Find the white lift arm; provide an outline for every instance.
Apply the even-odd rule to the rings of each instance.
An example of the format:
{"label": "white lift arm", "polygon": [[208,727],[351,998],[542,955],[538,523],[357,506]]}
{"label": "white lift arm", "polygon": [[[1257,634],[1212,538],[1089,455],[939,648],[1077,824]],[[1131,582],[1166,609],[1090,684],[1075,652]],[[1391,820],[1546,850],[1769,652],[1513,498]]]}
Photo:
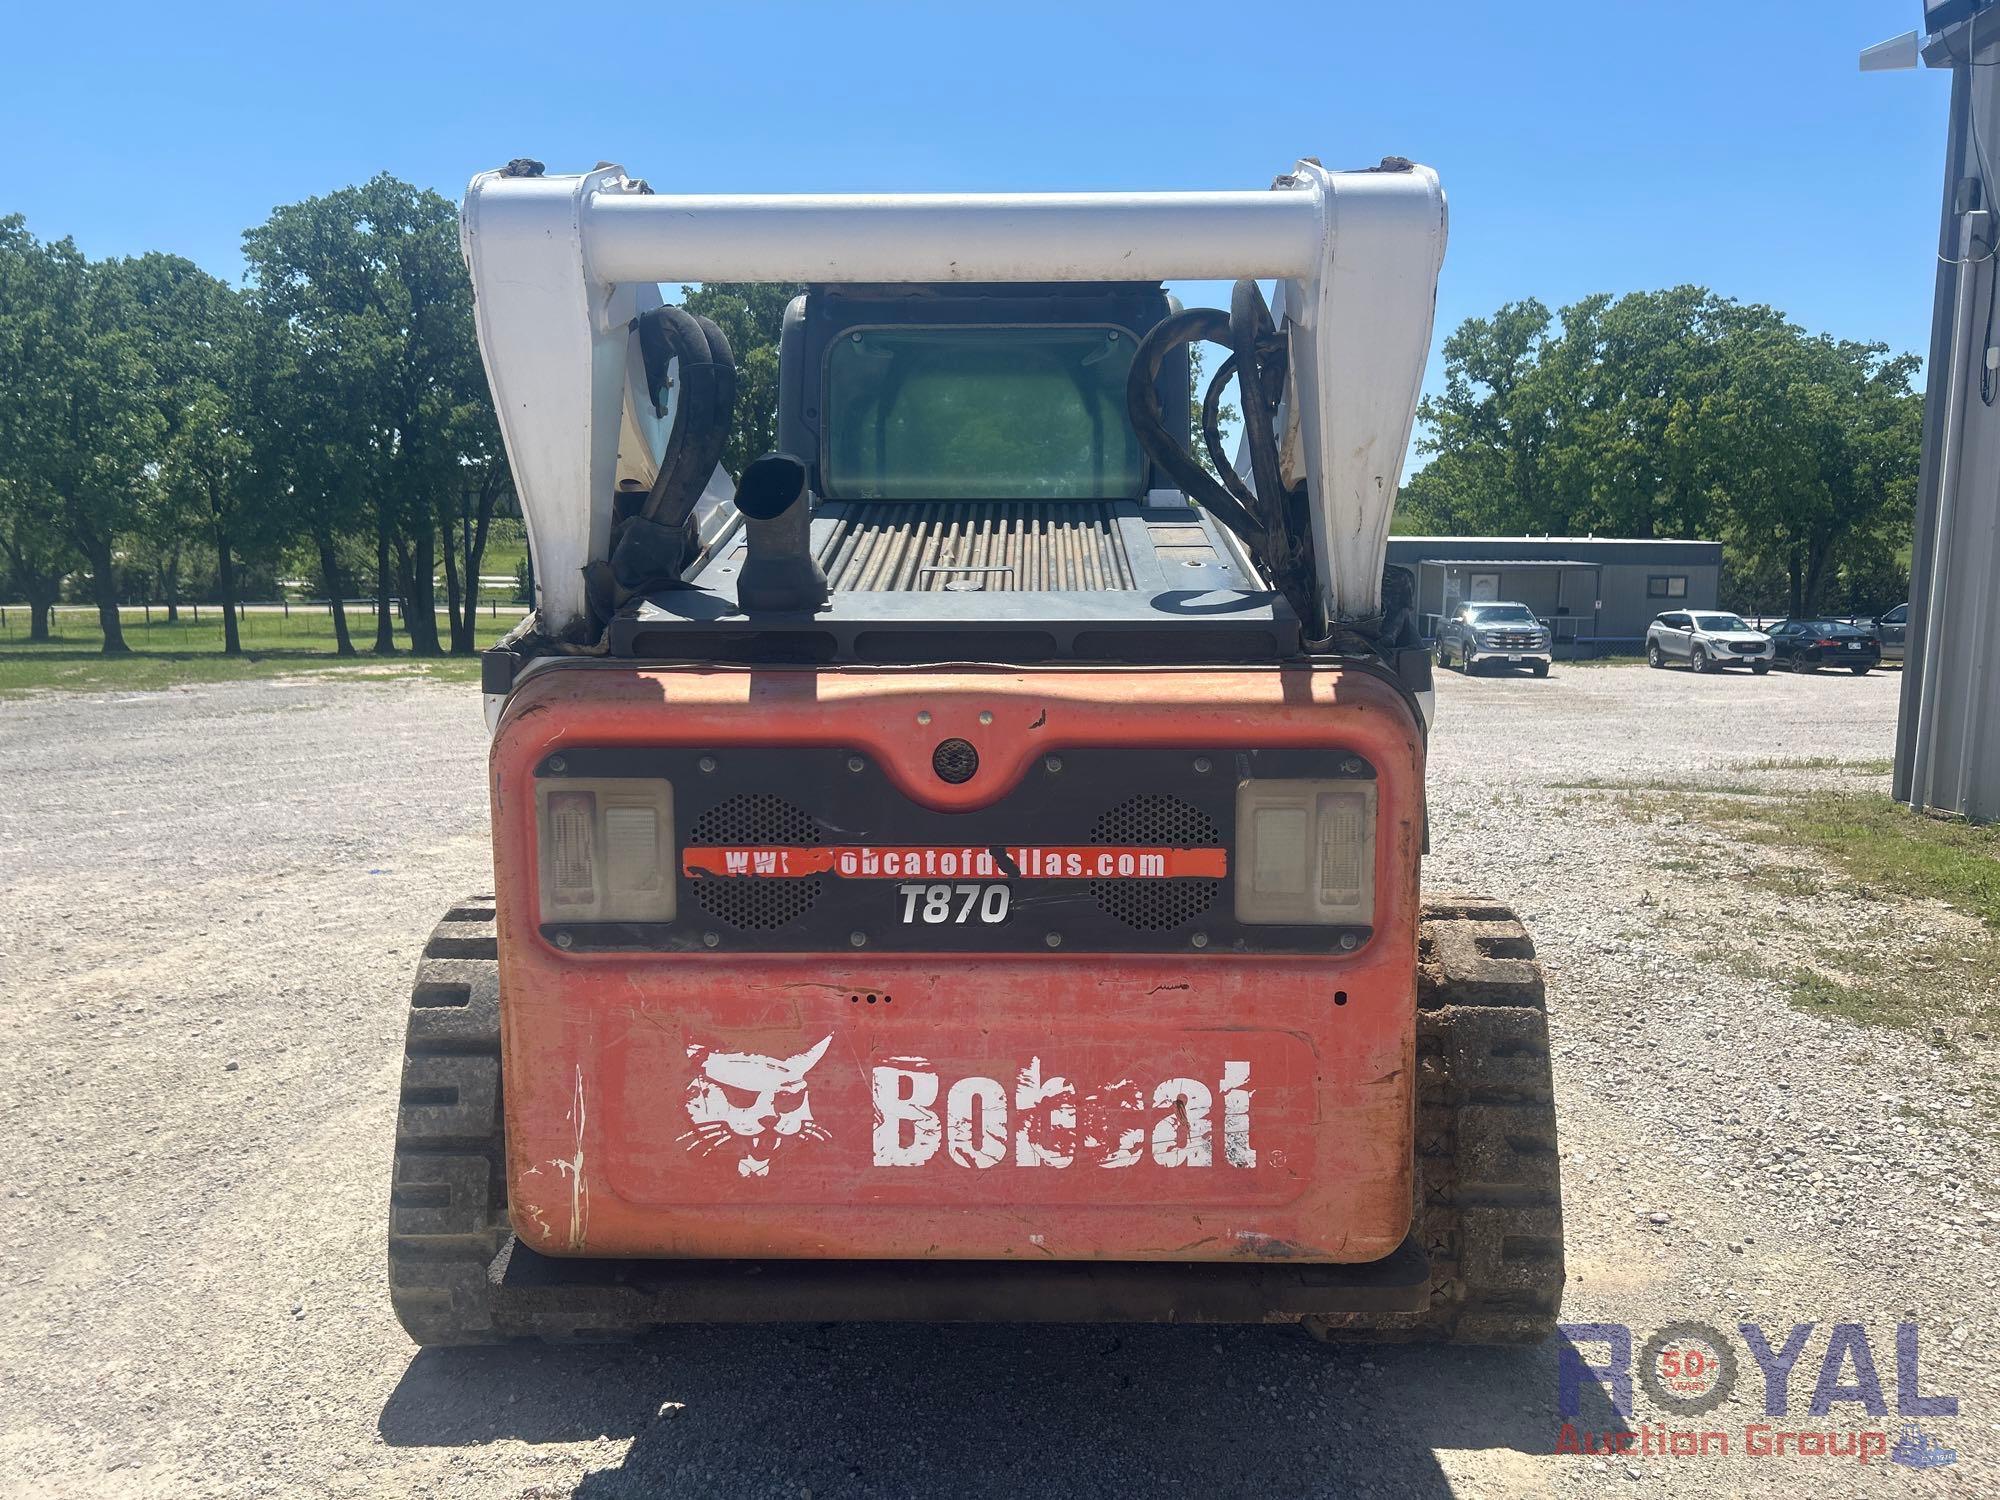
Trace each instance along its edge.
{"label": "white lift arm", "polygon": [[1323,603],[1330,619],[1362,619],[1376,614],[1388,530],[1426,362],[1446,233],[1445,199],[1434,172],[1419,165],[1336,173],[1305,160],[1268,192],[782,196],[657,196],[613,166],[574,176],[479,174],[463,200],[461,244],[473,281],[478,335],[534,554],[543,629],[553,634],[572,628],[586,613],[581,568],[606,552],[618,480],[652,481],[669,425],[654,415],[630,322],[659,302],[659,281],[899,282],[1136,281],[1254,277],[1279,282],[1276,313],[1289,338],[1291,382],[1286,458],[1306,471]]}

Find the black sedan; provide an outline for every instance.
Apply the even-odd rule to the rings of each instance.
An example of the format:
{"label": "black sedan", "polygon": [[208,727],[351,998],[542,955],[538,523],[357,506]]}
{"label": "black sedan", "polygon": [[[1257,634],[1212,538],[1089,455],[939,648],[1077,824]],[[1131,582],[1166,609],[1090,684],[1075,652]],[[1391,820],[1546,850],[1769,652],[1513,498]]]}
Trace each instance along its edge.
{"label": "black sedan", "polygon": [[1880,664],[1882,657],[1880,642],[1871,630],[1841,622],[1817,618],[1783,621],[1768,630],[1774,649],[1776,663],[1800,672],[1809,672],[1823,667],[1843,667],[1861,676]]}

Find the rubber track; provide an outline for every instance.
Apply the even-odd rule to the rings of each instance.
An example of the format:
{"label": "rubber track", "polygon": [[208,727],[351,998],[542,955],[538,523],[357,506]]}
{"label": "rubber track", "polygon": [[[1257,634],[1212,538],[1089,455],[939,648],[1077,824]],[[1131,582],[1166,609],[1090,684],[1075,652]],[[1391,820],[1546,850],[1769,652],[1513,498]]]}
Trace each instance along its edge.
{"label": "rubber track", "polygon": [[1550,1335],[1559,1316],[1564,1272],[1558,1148],[1543,974],[1527,931],[1508,907],[1484,898],[1451,896],[1427,902],[1420,928],[1418,966],[1416,1144],[1421,1226],[1432,1267],[1431,1307],[1424,1313],[1311,1325],[1321,1337],[1346,1341],[1445,1341],[1469,1344],[1535,1344]]}
{"label": "rubber track", "polygon": [[398,1318],[414,1340],[426,1346],[490,1343],[503,1337],[493,1323],[489,1268],[510,1234],[506,1203],[504,1128],[500,1090],[500,1025],[497,945],[493,897],[478,895],[453,908],[434,930],[419,961],[409,1012],[390,1199],[388,1265],[391,1299]]}

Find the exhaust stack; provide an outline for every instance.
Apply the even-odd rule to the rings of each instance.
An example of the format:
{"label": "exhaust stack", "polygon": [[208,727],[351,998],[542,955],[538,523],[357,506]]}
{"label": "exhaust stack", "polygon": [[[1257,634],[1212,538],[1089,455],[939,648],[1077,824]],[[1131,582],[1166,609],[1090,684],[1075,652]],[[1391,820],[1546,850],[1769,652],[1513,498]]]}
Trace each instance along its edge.
{"label": "exhaust stack", "polygon": [[807,468],[790,454],[772,453],[758,458],[747,467],[736,489],[735,504],[745,520],[746,556],[738,581],[738,602],[746,613],[810,613],[824,606],[828,598],[828,581],[810,549],[811,508],[806,499]]}

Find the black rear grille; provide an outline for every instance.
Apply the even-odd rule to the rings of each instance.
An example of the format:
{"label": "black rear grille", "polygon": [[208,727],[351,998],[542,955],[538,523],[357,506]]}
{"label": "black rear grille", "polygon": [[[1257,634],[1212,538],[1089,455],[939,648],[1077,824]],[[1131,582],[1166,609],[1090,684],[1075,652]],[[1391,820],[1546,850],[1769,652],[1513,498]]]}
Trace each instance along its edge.
{"label": "black rear grille", "polygon": [[[1370,935],[1366,926],[1240,922],[1231,901],[1237,791],[1241,779],[1366,780],[1373,768],[1341,748],[1247,748],[1196,743],[1177,748],[1072,745],[1043,748],[1017,782],[960,811],[930,807],[906,794],[897,775],[865,747],[790,744],[564,747],[561,773],[541,767],[540,778],[666,780],[673,787],[678,858],[675,916],[653,922],[541,922],[542,935],[568,952],[1029,954],[1059,963],[1089,953],[1331,953],[1352,951]],[[1187,875],[1167,875],[1174,851],[1194,851]],[[963,786],[977,788],[988,769],[980,766]]]}
{"label": "black rear grille", "polygon": [[856,502],[846,504],[818,556],[832,589],[839,592],[1040,591],[1133,590],[1134,575],[1112,503],[1097,502],[978,503]]}
{"label": "black rear grille", "polygon": [[[1100,816],[1092,830],[1092,844],[1171,848],[1215,847],[1223,842],[1215,820],[1206,813],[1179,798],[1161,794],[1135,796]],[[1152,932],[1172,931],[1209,910],[1221,882],[1209,879],[1114,879],[1091,881],[1091,891],[1101,910],[1136,930]]]}
{"label": "black rear grille", "polygon": [[[822,876],[783,880],[707,876],[692,882],[697,899],[708,915],[741,931],[770,931],[785,927],[809,913],[820,895]],[[746,793],[732,796],[710,808],[695,821],[688,842],[695,845],[778,846],[817,846],[821,841],[818,825],[806,811],[774,794]]]}

